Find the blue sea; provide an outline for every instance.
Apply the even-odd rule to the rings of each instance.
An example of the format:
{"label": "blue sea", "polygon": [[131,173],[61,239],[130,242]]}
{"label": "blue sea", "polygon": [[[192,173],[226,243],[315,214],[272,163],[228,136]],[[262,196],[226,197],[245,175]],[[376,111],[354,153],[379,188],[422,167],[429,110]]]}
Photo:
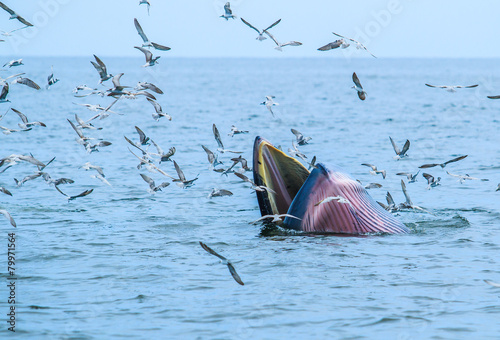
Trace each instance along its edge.
{"label": "blue sea", "polygon": [[[84,135],[113,143],[89,154],[76,141],[77,137],[67,120],[88,119],[96,114],[77,104],[109,105],[114,99],[95,95],[83,98],[74,97],[73,88],[83,84],[103,90],[112,87],[110,80],[103,87],[88,58],[24,58],[24,65],[0,73],[1,78],[22,71],[42,87],[39,91],[17,84],[10,84],[9,103],[0,104],[1,125],[16,129],[20,119],[9,107],[22,111],[30,121],[43,121],[47,126],[0,136],[0,158],[15,154],[31,154],[43,162],[55,159],[45,170],[52,178],[69,177],[75,182],[58,187],[70,196],[92,188],[92,194],[70,201],[39,177],[16,188],[16,182],[38,170],[24,161],[0,173],[0,185],[12,191],[12,197],[0,193],[0,208],[9,211],[18,225],[15,229],[0,214],[0,337],[8,339],[291,339],[310,338],[351,339],[496,339],[500,333],[500,290],[482,281],[500,282],[500,192],[495,191],[500,181],[500,103],[485,96],[500,94],[500,62],[495,59],[369,59],[365,58],[179,59],[165,57],[153,68],[142,68],[143,59],[101,57],[111,74],[124,73],[120,84],[134,87],[139,80],[154,83],[165,92],[156,99],[173,120],[153,120],[154,107],[143,98],[118,100],[108,118],[91,122],[102,130],[84,130]],[[424,170],[442,181],[429,191],[421,170],[416,183],[406,183],[412,202],[430,212],[398,212],[394,215],[412,230],[410,234],[346,237],[263,232],[263,226],[249,224],[261,216],[256,197],[249,185],[230,173],[227,177],[211,170],[201,145],[217,150],[211,124],[216,124],[226,148],[240,151],[251,163],[254,138],[260,135],[287,151],[295,138],[289,129],[294,128],[313,139],[299,150],[327,165],[339,165],[364,184],[378,182],[383,188],[368,190],[373,199],[384,203],[388,191],[397,203],[404,201],[398,172],[416,172],[421,164],[443,162],[461,155],[469,155],[462,161]],[[177,151],[173,157],[188,179],[199,177],[194,186],[183,190],[174,183],[152,195],[140,174],[147,174],[158,184],[171,179],[141,167],[123,136],[138,142],[137,125],[165,151],[174,146]],[[8,233],[16,233],[16,333],[8,332],[9,295],[7,265]],[[200,240],[231,261],[245,284],[237,285],[225,265],[199,247]],[[80,168],[87,162],[101,166],[111,186],[91,177],[95,172]],[[411,143],[407,158],[396,160],[389,136],[401,147],[408,138]],[[360,101],[351,86],[355,71],[368,95],[365,101]],[[480,85],[452,93],[424,85]],[[387,178],[371,175],[364,163],[372,163],[387,171]],[[262,103],[267,94],[275,96],[274,118]],[[230,190],[234,196],[207,198],[213,188]],[[490,180],[460,182],[445,172]],[[58,82],[48,90],[44,88],[52,65]],[[173,177],[177,173],[169,161],[156,165]],[[224,167],[230,166],[234,153],[219,154]],[[250,133],[229,136],[232,124]]]}

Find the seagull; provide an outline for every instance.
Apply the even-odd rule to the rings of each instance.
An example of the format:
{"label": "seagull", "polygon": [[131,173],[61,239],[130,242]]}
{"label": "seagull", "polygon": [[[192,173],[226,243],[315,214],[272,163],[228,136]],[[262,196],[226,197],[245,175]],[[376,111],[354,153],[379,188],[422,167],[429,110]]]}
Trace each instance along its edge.
{"label": "seagull", "polygon": [[19,73],[17,74],[11,75],[4,79],[5,78],[0,77],[0,84],[3,85],[7,83],[7,80],[12,79],[10,78],[18,77],[25,74],[24,71],[23,73]]}
{"label": "seagull", "polygon": [[0,214],[2,214],[9,220],[10,224],[14,227],[16,227],[16,223],[8,211],[1,209],[0,210]]}
{"label": "seagull", "polygon": [[216,197],[231,196],[234,194],[230,191],[225,189],[219,189],[213,188],[212,192],[208,195],[208,198]]}
{"label": "seagull", "polygon": [[157,113],[152,114],[153,118],[157,121],[162,117],[164,117],[170,121],[172,120],[172,118],[169,114],[165,113],[162,111],[162,107],[155,101],[149,98],[146,98],[153,106],[156,112]]}
{"label": "seagull", "polygon": [[174,165],[175,168],[178,175],[179,179],[174,179],[173,182],[180,182],[176,184],[182,188],[186,188],[191,186],[195,183],[194,182],[199,178],[197,177],[191,180],[186,180],[186,179],[184,174],[178,165],[175,161],[173,161]]}
{"label": "seagull", "polygon": [[13,32],[27,28],[29,26],[23,26],[23,27],[15,29],[10,31],[6,31],[0,30],[1,34],[4,36],[12,36],[12,34]]}
{"label": "seagull", "polygon": [[[98,89],[91,88],[85,85],[78,85],[71,91],[76,94],[80,91],[95,91]],[[93,94],[92,92],[91,94]]]}
{"label": "seagull", "polygon": [[411,200],[407,191],[406,186],[403,180],[401,180],[401,185],[403,193],[405,197],[406,202],[399,204],[398,208],[403,209],[410,209],[423,211],[429,213],[428,211],[418,206],[414,205],[413,204]]}
{"label": "seagull", "polygon": [[142,47],[135,46],[133,47],[144,53],[146,61],[146,64],[142,65],[142,67],[146,67],[153,66],[159,62],[157,60],[161,57],[159,56],[155,56],[157,57],[153,58],[153,54],[148,50]]}
{"label": "seagull", "polygon": [[369,183],[368,185],[364,186],[365,189],[369,189],[380,188],[382,187],[382,185],[378,183]]}
{"label": "seagull", "polygon": [[386,170],[378,170],[376,166],[371,164],[365,163],[360,164],[366,166],[367,166],[371,168],[370,174],[374,175],[381,174],[382,174],[384,180],[386,177]]}
{"label": "seagull", "polygon": [[90,170],[94,170],[98,172],[102,177],[105,177],[105,175],[103,171],[102,167],[95,165],[91,164],[90,162],[86,162],[85,164],[80,167],[81,168],[87,171]]}
{"label": "seagull", "polygon": [[405,176],[407,177],[408,181],[408,183],[412,183],[417,181],[417,177],[420,171],[420,170],[414,175],[410,173],[402,172],[396,174],[396,175]]}
{"label": "seagull", "polygon": [[74,196],[71,196],[64,193],[56,186],[55,185],[56,190],[60,192],[62,194],[68,198],[68,202],[77,198],[86,196],[93,192],[94,189],[86,190],[79,194]]}
{"label": "seagull", "polygon": [[41,176],[43,174],[40,172],[38,172],[32,175],[29,175],[25,177],[21,180],[16,180],[18,179],[14,178],[15,184],[16,182],[17,187],[21,187],[24,183],[28,181],[33,180]]}
{"label": "seagull", "polygon": [[293,149],[289,148],[288,149],[289,154],[293,157],[297,157],[303,159],[301,160],[306,160],[307,156],[298,150],[298,148],[297,144],[293,141],[292,142]]}
{"label": "seagull", "polygon": [[370,52],[363,44],[358,41],[351,38],[348,38],[338,34],[334,32],[331,32],[335,35],[341,38],[346,39],[356,44],[356,49],[362,49],[369,53],[369,54],[375,58],[378,58]]}
{"label": "seagull", "polygon": [[10,102],[11,101],[6,98],[9,92],[9,85],[10,84],[6,83],[5,84],[2,88],[2,90],[0,94],[0,103]]}
{"label": "seagull", "polygon": [[0,7],[6,11],[11,15],[9,19],[16,19],[22,23],[27,26],[33,26],[33,25],[22,17],[7,6],[1,2],[0,3]]}
{"label": "seagull", "polygon": [[408,150],[410,146],[410,141],[407,139],[404,145],[402,150],[401,151],[390,136],[389,136],[391,143],[396,154],[396,156],[394,156],[394,159],[398,160],[402,158],[407,156],[406,153]]}
{"label": "seagull", "polygon": [[236,134],[242,134],[250,132],[248,131],[240,130],[234,125],[231,126],[231,131],[228,135],[232,137]]}
{"label": "seagull", "polygon": [[75,182],[71,179],[67,178],[61,178],[54,180],[51,178],[50,174],[49,174],[45,172],[41,172],[42,176],[48,185],[52,185],[56,186],[64,184],[72,184]]}
{"label": "seagull", "polygon": [[423,173],[423,177],[426,178],[427,182],[428,182],[428,186],[427,188],[428,190],[441,184],[439,183],[442,177],[438,177],[437,180],[431,175],[427,173]]}
{"label": "seagull", "polygon": [[[24,65],[22,62],[23,59],[19,59],[15,60],[12,60],[4,64],[3,67],[8,66],[9,68],[17,66]],[[1,1],[0,3],[1,5]]]}
{"label": "seagull", "polygon": [[170,183],[166,182],[162,182],[160,185],[156,186],[156,185],[153,179],[152,180],[149,176],[142,174],[140,174],[144,181],[146,181],[149,185],[150,188],[149,191],[152,195],[153,194],[158,191],[161,191],[161,189],[166,187],[170,185]]}
{"label": "seagull", "polygon": [[103,175],[97,174],[95,174],[90,176],[91,178],[95,178],[98,179],[109,186],[113,186],[107,181],[107,179],[102,176]]}
{"label": "seagull", "polygon": [[276,50],[281,51],[282,51],[282,48],[286,46],[299,46],[303,44],[300,42],[294,41],[290,41],[286,43],[279,43],[276,39],[271,33],[266,30],[262,31],[267,34],[275,43],[277,45],[275,48]]}
{"label": "seagull", "polygon": [[252,25],[242,18],[241,17],[241,21],[249,27],[255,30],[260,35],[255,39],[261,41],[268,39],[264,36],[264,31],[267,31],[275,26],[280,23],[281,19],[278,20],[262,31],[262,32],[258,29]]}
{"label": "seagull", "polygon": [[267,109],[271,112],[272,116],[275,117],[274,113],[272,109],[272,106],[276,106],[280,104],[275,102],[274,103],[273,98],[275,98],[275,96],[269,95],[265,97],[267,99],[263,102],[259,104],[261,105],[265,105]]}
{"label": "seagull", "polygon": [[419,167],[420,168],[429,168],[437,166],[441,166],[441,168],[443,168],[448,164],[450,163],[459,161],[467,157],[469,155],[464,155],[442,163],[437,163],[425,164]]}
{"label": "seagull", "polygon": [[300,220],[302,220],[301,219],[295,216],[288,214],[275,214],[273,215],[265,215],[258,219],[250,223],[251,224],[255,224],[260,221],[263,220],[272,218],[271,222],[282,222],[282,219],[286,217],[294,218]]}
{"label": "seagull", "polygon": [[48,77],[48,83],[46,87],[46,89],[50,89],[48,88],[53,85],[59,81],[59,79],[57,79],[54,77],[53,70],[53,66],[51,66],[51,73]]}
{"label": "seagull", "polygon": [[247,160],[240,155],[236,158],[232,158],[231,161],[233,161],[235,164],[233,166],[237,164],[237,163],[241,163],[243,169],[247,171],[248,171],[252,170],[248,167],[248,163]]}
{"label": "seagull", "polygon": [[25,77],[18,77],[11,82],[11,84],[20,84],[25,85],[34,89],[39,90],[40,90],[40,86],[30,79]]}
{"label": "seagull", "polygon": [[343,50],[351,45],[344,40],[345,39],[338,39],[317,49],[317,50],[322,51],[326,51],[338,48],[339,47],[341,47]]}
{"label": "seagull", "polygon": [[377,201],[377,202],[381,207],[390,212],[394,212],[400,209],[398,208],[400,207],[396,206],[391,194],[388,192],[387,191],[386,197],[387,205]]}
{"label": "seagull", "polygon": [[429,87],[438,88],[440,88],[452,93],[456,92],[456,89],[461,88],[474,88],[478,86],[478,84],[465,86],[459,85],[436,85],[426,84],[428,83],[424,84]]}
{"label": "seagull", "polygon": [[82,129],[95,129],[99,130],[103,129],[101,127],[97,128],[95,127],[90,123],[83,121],[76,113],[75,115],[75,119],[78,124],[78,126]]}
{"label": "seagull", "polygon": [[500,288],[500,283],[496,283],[488,280],[482,280],[486,283],[494,287]]}
{"label": "seagull", "polygon": [[134,89],[138,91],[143,90],[150,90],[154,92],[159,94],[163,94],[164,92],[155,85],[151,83],[145,82],[138,82],[136,87]]}
{"label": "seagull", "polygon": [[46,127],[46,125],[42,122],[37,122],[39,121],[33,122],[28,122],[28,120],[26,116],[24,114],[17,110],[13,108],[10,109],[15,112],[21,119],[23,123],[19,123],[18,125],[21,129],[26,130],[28,129],[32,126],[39,126]]}
{"label": "seagull", "polygon": [[313,138],[311,137],[304,137],[304,135],[300,132],[292,128],[291,131],[296,137],[298,145],[305,145],[309,143],[307,142]]}
{"label": "seagull", "polygon": [[447,174],[453,177],[459,178],[458,179],[458,180],[461,184],[466,180],[476,180],[485,181],[489,181],[489,179],[481,179],[472,177],[468,174],[462,175],[453,174],[447,171],[446,172]]}
{"label": "seagull", "polygon": [[12,193],[8,190],[5,188],[0,186],[0,192],[4,193],[4,194],[12,196]]}
{"label": "seagull", "polygon": [[215,124],[214,123],[212,128],[214,136],[219,147],[218,147],[217,151],[221,152],[219,153],[229,152],[238,154],[243,152],[241,152],[228,150],[225,149],[223,144],[221,138],[220,134]]}
{"label": "seagull", "polygon": [[99,84],[102,84],[103,82],[113,78],[113,74],[108,74],[107,71],[106,65],[102,62],[100,58],[98,58],[94,53],[94,57],[96,61],[97,62],[90,61],[99,74],[100,78]]}
{"label": "seagull", "polygon": [[234,174],[238,177],[244,181],[249,183],[253,186],[250,188],[256,191],[263,192],[265,191],[270,192],[274,194],[276,194],[277,193],[273,190],[263,185],[259,186],[251,180],[246,176],[240,173],[236,172]]}
{"label": "seagull", "polygon": [[352,76],[353,81],[355,85],[350,88],[352,88],[356,90],[359,98],[361,100],[365,100],[366,98],[366,94],[367,94],[364,90],[355,72],[354,72]]}
{"label": "seagull", "polygon": [[230,7],[230,2],[228,2],[224,5],[224,9],[225,13],[224,14],[220,16],[228,21],[229,18],[235,19],[236,17],[236,16],[232,14],[232,11]]}
{"label": "seagull", "polygon": [[149,16],[150,4],[148,1],[149,0],[140,0],[139,5],[144,4],[148,5],[147,6],[147,10]]}
{"label": "seagull", "polygon": [[199,244],[200,242],[201,247],[209,253],[221,259],[222,264],[228,265],[227,266],[232,276],[237,283],[241,285],[244,285],[240,277],[237,273],[234,267],[231,263],[231,262],[221,255],[217,253],[205,244],[204,243],[200,241]]}
{"label": "seagull", "polygon": [[317,206],[336,200],[338,203],[347,204],[352,208],[354,209],[353,205],[351,204],[349,200],[341,196],[329,196],[320,201],[313,205]]}
{"label": "seagull", "polygon": [[23,161],[28,162],[37,166],[45,167],[46,165],[32,156],[21,155],[17,154],[10,154],[12,155],[0,159],[0,167],[4,165],[6,163],[10,163],[13,165],[17,164],[18,162]]}
{"label": "seagull", "polygon": [[202,145],[202,147],[206,153],[207,155],[208,161],[211,167],[214,167],[219,164],[223,164],[222,162],[217,159],[218,158],[216,154],[206,147],[207,146]]}
{"label": "seagull", "polygon": [[138,132],[140,141],[139,140],[140,145],[149,145],[148,141],[149,143],[150,138],[146,136],[146,134],[137,126],[135,126],[136,131]]}
{"label": "seagull", "polygon": [[170,159],[175,153],[176,152],[176,148],[175,147],[171,147],[167,153],[164,153],[164,152],[161,147],[157,144],[151,139],[151,141],[156,148],[158,153],[156,154],[152,154],[160,157],[160,159],[159,163],[167,161],[172,161],[172,159]]}
{"label": "seagull", "polygon": [[136,18],[134,18],[134,24],[139,35],[142,38],[143,42],[142,47],[152,47],[156,49],[156,50],[167,51],[171,49],[170,47],[165,46],[149,41],[142,28]]}

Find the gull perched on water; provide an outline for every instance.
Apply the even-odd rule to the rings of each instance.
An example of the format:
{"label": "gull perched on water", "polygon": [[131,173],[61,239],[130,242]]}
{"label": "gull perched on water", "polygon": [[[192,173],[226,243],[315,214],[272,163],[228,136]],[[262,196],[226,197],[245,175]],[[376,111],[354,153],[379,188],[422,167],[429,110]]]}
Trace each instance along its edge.
{"label": "gull perched on water", "polygon": [[330,202],[336,200],[338,203],[347,204],[352,208],[354,209],[354,208],[350,201],[344,197],[340,196],[329,196],[314,204],[316,206]]}
{"label": "gull perched on water", "polygon": [[358,77],[355,72],[354,72],[352,76],[353,81],[355,85],[350,88],[352,88],[356,90],[359,98],[361,100],[365,100],[366,98],[366,93],[363,88]]}
{"label": "gull perched on water", "polygon": [[231,126],[231,131],[228,135],[232,137],[236,134],[242,134],[250,132],[248,131],[240,130],[234,125]]}
{"label": "gull perched on water", "polygon": [[26,130],[30,128],[32,126],[39,126],[46,127],[46,125],[44,123],[36,121],[34,122],[28,122],[28,119],[24,114],[17,110],[13,108],[10,109],[14,112],[21,118],[22,122],[23,123],[18,123],[18,126],[22,129]]}
{"label": "gull perched on water", "polygon": [[307,158],[307,156],[298,150],[298,148],[297,143],[296,145],[294,141],[292,141],[292,145],[293,149],[289,148],[288,149],[288,153],[293,157],[297,157],[303,159],[301,160],[306,160]]}
{"label": "gull perched on water", "polygon": [[140,0],[139,3],[139,5],[144,4],[148,5],[147,6],[147,10],[149,16],[150,4],[148,1],[149,0]]}
{"label": "gull perched on water", "polygon": [[232,11],[230,7],[230,2],[228,2],[224,5],[224,9],[225,13],[219,17],[221,17],[227,20],[226,21],[230,18],[235,19],[236,17],[236,16],[232,14]]}
{"label": "gull perched on water", "polygon": [[48,77],[47,79],[48,81],[48,85],[47,83],[46,89],[50,89],[48,88],[53,85],[59,81],[59,79],[57,79],[54,77],[53,70],[53,66],[51,66],[51,73]]}
{"label": "gull perched on water", "polygon": [[12,60],[4,64],[3,67],[8,66],[9,68],[17,66],[24,65],[22,62],[23,59],[21,58],[22,59]]}
{"label": "gull perched on water", "polygon": [[170,121],[172,120],[172,118],[169,114],[165,113],[162,111],[162,107],[155,101],[149,98],[147,98],[148,102],[150,102],[153,106],[156,112],[152,114],[153,118],[157,121],[162,117],[164,117]]}
{"label": "gull perched on water", "polygon": [[262,32],[258,29],[252,25],[242,18],[241,17],[241,21],[249,27],[255,30],[259,34],[256,40],[262,41],[267,39],[264,35],[264,31],[267,31],[275,26],[280,23],[281,19],[278,20],[262,31]]}
{"label": "gull perched on water", "polygon": [[13,84],[20,84],[25,85],[34,89],[39,90],[40,90],[40,86],[30,79],[25,77],[21,77],[19,76],[10,83]]}
{"label": "gull perched on water", "polygon": [[415,174],[413,176],[413,174],[405,172],[396,173],[396,175],[405,176],[407,177],[408,181],[408,183],[412,183],[417,181],[417,177],[420,171],[420,170]]}
{"label": "gull perched on water", "polygon": [[135,46],[133,47],[144,53],[146,61],[146,64],[142,65],[142,67],[148,67],[153,66],[158,63],[158,58],[159,60],[160,56],[157,56],[153,58],[153,54],[148,50],[142,47]]}
{"label": "gull perched on water", "polygon": [[250,223],[251,224],[255,224],[260,221],[267,219],[272,219],[271,222],[282,222],[282,219],[286,217],[288,217],[296,219],[301,220],[301,219],[295,216],[288,214],[275,214],[273,215],[265,215],[258,219]]}
{"label": "gull perched on water", "polygon": [[208,198],[216,197],[231,196],[234,194],[230,191],[225,189],[219,189],[213,188],[212,192],[208,195]]}
{"label": "gull perched on water", "polygon": [[107,71],[106,65],[102,62],[100,58],[98,58],[94,53],[94,57],[96,61],[97,62],[90,61],[99,74],[100,78],[99,84],[102,84],[103,82],[113,78],[113,74],[108,74]]}
{"label": "gull perched on water", "polygon": [[428,186],[427,188],[428,190],[441,184],[439,183],[442,177],[438,177],[437,180],[431,175],[427,173],[423,173],[423,177],[426,178],[427,182],[428,182]]}
{"label": "gull perched on water", "polygon": [[7,6],[2,2],[0,2],[0,8],[4,9],[6,11],[11,15],[9,19],[16,19],[22,23],[27,26],[33,26],[32,24],[18,14]]}
{"label": "gull perched on water", "polygon": [[149,41],[142,28],[136,18],[134,18],[134,24],[139,35],[143,41],[142,47],[152,47],[156,49],[156,50],[167,51],[171,49],[170,47],[165,46]]}
{"label": "gull perched on water", "polygon": [[16,223],[8,211],[3,209],[0,209],[0,214],[2,214],[9,220],[10,224],[14,227],[16,227]]}
{"label": "gull perched on water", "polygon": [[470,85],[466,86],[458,85],[435,85],[427,84],[428,83],[424,84],[429,87],[438,88],[440,88],[452,93],[456,92],[456,89],[461,88],[474,88],[478,86],[478,84]]}
{"label": "gull perched on water", "polygon": [[410,146],[410,141],[407,139],[401,151],[390,136],[389,136],[391,143],[396,154],[396,156],[394,156],[394,159],[398,160],[402,158],[407,156],[406,153],[408,150]]}
{"label": "gull perched on water", "polygon": [[339,39],[327,44],[317,49],[317,50],[322,51],[326,51],[340,47],[344,49],[350,46],[349,42],[348,44],[344,39]]}
{"label": "gull perched on water", "polygon": [[444,168],[447,164],[459,161],[467,157],[469,155],[463,155],[445,162],[443,163],[437,163],[425,164],[419,167],[420,168],[429,168],[437,166],[441,166],[441,168]]}
{"label": "gull perched on water", "polygon": [[282,48],[286,46],[299,46],[303,44],[300,42],[294,41],[290,41],[286,43],[283,43],[283,44],[277,41],[275,37],[269,32],[266,30],[262,31],[267,34],[275,43],[277,45],[275,48],[276,50],[281,51],[282,51]]}
{"label": "gull perched on water", "polygon": [[194,182],[199,178],[197,177],[191,180],[186,180],[184,173],[182,171],[178,165],[175,161],[173,161],[174,165],[175,168],[179,178],[178,179],[174,179],[173,182],[180,182],[176,184],[182,188],[186,188],[191,186],[195,183]]}
{"label": "gull perched on water", "polygon": [[149,184],[149,188],[151,189],[147,190],[152,194],[156,193],[157,191],[161,191],[161,189],[166,187],[170,185],[170,183],[166,182],[162,182],[160,185],[156,186],[156,185],[153,179],[152,179],[148,176],[144,174],[140,174],[144,181],[145,181]]}
{"label": "gull perched on water", "polygon": [[458,179],[458,180],[461,184],[466,180],[476,180],[485,181],[489,181],[489,179],[484,179],[476,178],[472,177],[468,174],[463,175],[453,174],[447,171],[446,172],[447,174],[453,177],[459,178]]}
{"label": "gull perched on water", "polygon": [[228,268],[233,278],[238,284],[243,285],[244,285],[240,277],[237,273],[234,267],[229,260],[228,260],[223,256],[217,253],[205,244],[201,241],[199,242],[202,248],[212,255],[213,255],[221,259],[222,264],[227,265]]}
{"label": "gull perched on water", "polygon": [[361,165],[367,166],[371,168],[370,174],[373,175],[381,174],[383,177],[384,180],[386,177],[386,170],[378,170],[376,166],[372,164],[366,163],[362,163]]}
{"label": "gull perched on water", "polygon": [[346,39],[356,44],[356,49],[362,49],[369,53],[369,54],[375,58],[378,58],[370,52],[363,44],[358,41],[351,38],[345,37],[334,32],[331,32],[335,35],[341,38]]}
{"label": "gull perched on water", "polygon": [[265,105],[267,109],[271,112],[272,116],[275,117],[274,113],[272,109],[272,106],[276,106],[280,104],[273,101],[273,100],[275,97],[276,96],[268,95],[265,98],[267,99],[263,102],[259,104],[261,105]]}
{"label": "gull perched on water", "polygon": [[292,128],[291,131],[296,137],[298,145],[305,145],[309,143],[307,142],[313,138],[311,137],[304,137],[304,135],[300,132],[299,131]]}
{"label": "gull perched on water", "polygon": [[68,202],[77,198],[86,196],[93,192],[94,189],[86,190],[81,193],[77,195],[73,196],[68,195],[63,192],[56,186],[55,185],[56,190],[60,192],[62,194],[67,197],[68,201]]}
{"label": "gull perched on water", "polygon": [[258,185],[251,180],[246,176],[240,173],[236,172],[234,174],[241,179],[246,182],[251,184],[252,185],[251,189],[261,192],[265,191],[270,192],[275,194],[277,193],[273,190],[263,185],[258,186]]}

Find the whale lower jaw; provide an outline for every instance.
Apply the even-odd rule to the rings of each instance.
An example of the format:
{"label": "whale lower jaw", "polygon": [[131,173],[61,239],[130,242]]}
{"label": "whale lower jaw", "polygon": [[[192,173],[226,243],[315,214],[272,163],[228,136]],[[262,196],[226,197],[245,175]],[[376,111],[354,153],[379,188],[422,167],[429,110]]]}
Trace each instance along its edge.
{"label": "whale lower jaw", "polygon": [[[283,223],[282,227],[309,232],[338,233],[347,234],[386,233],[405,233],[409,232],[408,228],[388,212],[378,205],[363,187],[342,169],[336,166],[329,170],[323,164],[317,164],[315,169],[310,173],[302,164],[295,159],[288,156],[261,137],[257,137],[254,144],[253,166],[254,182],[258,185],[263,185],[273,190],[276,194],[267,191],[257,192],[257,198],[262,215],[273,214],[289,214],[300,219],[286,218]],[[322,204],[317,203],[330,196],[345,198],[348,203],[342,203],[337,200]]]}

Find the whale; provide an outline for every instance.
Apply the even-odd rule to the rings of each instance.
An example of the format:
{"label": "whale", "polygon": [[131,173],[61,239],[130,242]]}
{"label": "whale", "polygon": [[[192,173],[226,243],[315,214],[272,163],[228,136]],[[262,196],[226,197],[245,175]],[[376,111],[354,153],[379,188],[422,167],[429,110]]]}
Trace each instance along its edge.
{"label": "whale", "polygon": [[[304,232],[360,235],[375,233],[401,234],[408,233],[409,229],[391,214],[380,206],[368,193],[365,188],[338,165],[331,165],[327,167],[322,163],[317,163],[310,172],[297,160],[287,155],[277,148],[264,138],[257,136],[254,143],[253,154],[253,175],[255,184],[265,186],[272,190],[256,191],[257,198],[261,215],[288,214],[297,218],[286,217],[279,226],[285,228]],[[343,203],[338,200],[332,200],[328,203],[320,204],[327,197],[338,197],[345,199]]]}

